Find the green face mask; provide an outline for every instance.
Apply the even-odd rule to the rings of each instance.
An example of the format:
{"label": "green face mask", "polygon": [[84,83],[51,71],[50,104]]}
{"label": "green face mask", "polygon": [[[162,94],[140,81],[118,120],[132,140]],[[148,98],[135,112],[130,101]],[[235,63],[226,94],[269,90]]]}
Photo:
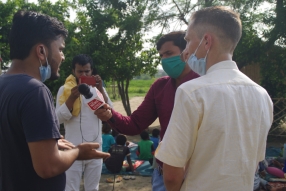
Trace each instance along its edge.
{"label": "green face mask", "polygon": [[180,55],[176,56],[175,56],[168,58],[166,58],[161,60],[162,66],[164,70],[171,78],[175,78],[179,77],[183,70],[185,66],[185,62],[184,62],[180,59]]}

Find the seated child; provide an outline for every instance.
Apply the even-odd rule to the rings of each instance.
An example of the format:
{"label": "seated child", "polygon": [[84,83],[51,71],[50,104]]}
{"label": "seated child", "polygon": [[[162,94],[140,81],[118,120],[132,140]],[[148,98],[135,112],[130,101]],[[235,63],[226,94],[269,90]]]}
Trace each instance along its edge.
{"label": "seated child", "polygon": [[109,149],[110,157],[108,158],[104,161],[107,169],[111,172],[114,173],[118,173],[121,171],[124,159],[125,159],[125,155],[127,157],[127,161],[129,165],[126,169],[126,171],[131,171],[133,172],[134,170],[130,156],[131,154],[129,148],[126,146],[125,146],[127,139],[125,135],[119,134],[116,138],[116,144],[118,145],[114,145]]}
{"label": "seated child", "polygon": [[108,152],[108,151],[111,147],[111,146],[115,144],[115,142],[114,137],[110,134],[111,128],[108,123],[104,123],[102,127],[102,151],[104,152]]}
{"label": "seated child", "polygon": [[159,138],[160,130],[155,128],[155,129],[152,130],[152,137],[151,135],[150,140],[153,142],[154,146],[155,151],[158,146],[159,140]]}
{"label": "seated child", "polygon": [[153,161],[153,157],[155,149],[154,148],[153,142],[150,140],[148,132],[144,131],[140,134],[141,138],[141,140],[142,141],[138,142],[138,149],[136,153],[138,155],[139,159],[144,160],[148,160],[152,167]]}

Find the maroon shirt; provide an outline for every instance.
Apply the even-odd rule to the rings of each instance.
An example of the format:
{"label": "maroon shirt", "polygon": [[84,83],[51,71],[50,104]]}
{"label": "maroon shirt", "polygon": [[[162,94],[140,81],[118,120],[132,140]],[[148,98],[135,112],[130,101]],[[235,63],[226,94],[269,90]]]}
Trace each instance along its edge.
{"label": "maroon shirt", "polygon": [[[145,97],[144,101],[141,104],[130,116],[124,116],[117,112],[112,109],[113,118],[114,122],[110,122],[108,123],[120,133],[127,135],[136,135],[140,134],[143,130],[148,128],[158,117],[160,124],[161,128],[160,135],[162,141],[172,113],[175,97],[175,93],[177,88],[175,84],[175,79],[170,78],[169,76],[165,76],[160,78],[156,81],[153,84]],[[199,75],[192,71],[188,75],[183,78],[182,83],[199,77]]]}

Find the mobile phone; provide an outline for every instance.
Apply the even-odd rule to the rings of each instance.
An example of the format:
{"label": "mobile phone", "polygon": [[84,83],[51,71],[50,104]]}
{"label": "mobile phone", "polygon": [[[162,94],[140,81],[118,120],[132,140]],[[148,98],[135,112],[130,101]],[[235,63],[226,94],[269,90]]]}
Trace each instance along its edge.
{"label": "mobile phone", "polygon": [[88,85],[95,86],[97,84],[96,81],[95,77],[93,76],[82,76],[80,77],[79,78],[79,84],[80,84],[84,83]]}

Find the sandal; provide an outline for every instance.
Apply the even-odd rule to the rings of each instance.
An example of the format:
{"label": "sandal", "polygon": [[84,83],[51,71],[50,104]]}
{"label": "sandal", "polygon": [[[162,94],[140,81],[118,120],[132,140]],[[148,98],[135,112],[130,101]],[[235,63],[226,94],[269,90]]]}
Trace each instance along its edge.
{"label": "sandal", "polygon": [[130,178],[130,176],[128,175],[126,175],[124,176],[123,177],[124,180],[129,180]]}
{"label": "sandal", "polygon": [[[118,183],[122,181],[122,177],[121,176],[117,176],[115,179],[115,182]],[[108,183],[114,183],[114,178],[107,178],[106,181]]]}
{"label": "sandal", "polygon": [[118,183],[122,181],[122,177],[120,176],[118,176],[115,180],[116,183]]}
{"label": "sandal", "polygon": [[135,180],[136,179],[134,175],[130,176],[131,181],[132,180]]}

